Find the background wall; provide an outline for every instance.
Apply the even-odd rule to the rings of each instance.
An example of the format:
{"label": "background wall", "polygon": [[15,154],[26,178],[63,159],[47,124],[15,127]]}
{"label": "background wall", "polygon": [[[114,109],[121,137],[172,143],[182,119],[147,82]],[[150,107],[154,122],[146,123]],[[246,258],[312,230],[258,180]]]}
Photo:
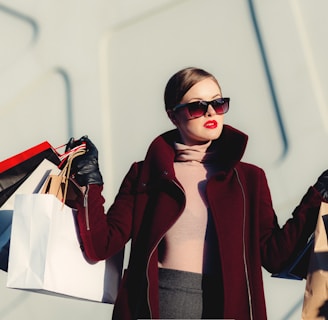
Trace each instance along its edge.
{"label": "background wall", "polygon": [[[78,137],[87,133],[100,150],[100,163],[105,182],[106,205],[110,204],[124,175],[133,161],[142,159],[150,142],[155,136],[172,127],[164,112],[163,91],[168,78],[176,71],[187,66],[199,66],[215,74],[220,82],[225,96],[231,97],[231,109],[226,117],[226,122],[249,134],[249,144],[244,160],[252,162],[264,168],[267,174],[275,207],[280,223],[284,223],[308,187],[328,165],[328,158],[325,149],[328,126],[327,90],[328,76],[326,59],[328,48],[325,39],[328,23],[326,19],[328,4],[325,0],[232,0],[115,0],[1,0],[0,5],[0,135],[2,139],[1,160],[47,139],[54,147],[66,143],[71,136]],[[6,273],[0,272],[0,320],[36,319],[109,319],[112,311],[111,305],[54,297],[5,288]],[[299,319],[305,282],[275,279],[263,270],[269,320]]]}

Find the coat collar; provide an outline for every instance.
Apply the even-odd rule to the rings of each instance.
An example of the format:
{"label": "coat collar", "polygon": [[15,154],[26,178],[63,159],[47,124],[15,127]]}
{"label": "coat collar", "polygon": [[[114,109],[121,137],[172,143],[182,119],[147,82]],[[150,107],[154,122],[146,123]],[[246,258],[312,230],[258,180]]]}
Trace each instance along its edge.
{"label": "coat collar", "polygon": [[[142,181],[146,182],[153,179],[163,178],[168,179],[174,179],[175,177],[173,166],[175,155],[174,142],[179,141],[179,133],[177,129],[172,130],[162,134],[153,140],[148,149],[144,163],[144,169],[142,175]],[[232,168],[241,160],[246,148],[248,136],[242,132],[228,125],[224,125],[221,135],[218,139],[213,141],[209,149],[217,151],[218,156],[217,160],[219,165],[226,171]]]}

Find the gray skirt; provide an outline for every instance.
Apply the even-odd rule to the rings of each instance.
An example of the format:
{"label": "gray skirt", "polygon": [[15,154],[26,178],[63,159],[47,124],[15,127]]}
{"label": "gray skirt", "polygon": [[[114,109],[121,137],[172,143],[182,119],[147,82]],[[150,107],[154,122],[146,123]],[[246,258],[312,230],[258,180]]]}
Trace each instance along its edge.
{"label": "gray skirt", "polygon": [[204,275],[196,273],[182,271],[169,269],[159,268],[159,303],[160,319],[222,319],[223,300],[221,292],[222,290],[219,279],[212,276]]}

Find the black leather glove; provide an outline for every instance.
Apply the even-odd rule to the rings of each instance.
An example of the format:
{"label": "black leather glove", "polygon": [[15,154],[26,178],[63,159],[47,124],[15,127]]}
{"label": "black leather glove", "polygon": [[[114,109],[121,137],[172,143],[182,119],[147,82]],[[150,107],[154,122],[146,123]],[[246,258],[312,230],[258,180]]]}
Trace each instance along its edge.
{"label": "black leather glove", "polygon": [[320,175],[317,181],[314,185],[314,187],[322,196],[325,200],[328,200],[328,170],[326,170]]}
{"label": "black leather glove", "polygon": [[83,143],[86,143],[86,153],[82,155],[75,158],[72,163],[72,167],[71,172],[72,172],[72,176],[80,186],[86,186],[90,184],[94,184],[103,185],[103,179],[99,169],[98,158],[98,151],[95,145],[90,140],[86,134],[78,140],[70,139],[66,146],[66,151],[67,151]]}

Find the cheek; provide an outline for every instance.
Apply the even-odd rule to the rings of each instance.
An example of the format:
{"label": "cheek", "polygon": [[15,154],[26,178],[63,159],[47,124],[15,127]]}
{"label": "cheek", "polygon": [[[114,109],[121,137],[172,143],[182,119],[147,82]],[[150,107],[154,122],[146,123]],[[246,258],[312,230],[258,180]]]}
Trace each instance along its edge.
{"label": "cheek", "polygon": [[188,121],[186,116],[182,113],[184,112],[180,112],[175,114],[174,115],[174,121],[172,120],[175,125],[179,128],[188,126],[189,125],[189,121]]}
{"label": "cheek", "polygon": [[220,115],[222,116],[219,116],[218,123],[218,127],[220,127],[220,130],[221,132],[224,124],[224,115]]}
{"label": "cheek", "polygon": [[203,129],[203,122],[199,119],[192,119],[194,120],[187,121],[184,123],[183,124],[181,127],[184,131],[189,133],[191,134],[200,133]]}
{"label": "cheek", "polygon": [[221,122],[218,127],[218,138],[221,134],[223,129],[223,122]]}
{"label": "cheek", "polygon": [[217,119],[218,126],[217,127],[217,131],[219,134],[220,136],[223,129],[224,121],[224,117],[222,116],[221,115],[219,119]]}

